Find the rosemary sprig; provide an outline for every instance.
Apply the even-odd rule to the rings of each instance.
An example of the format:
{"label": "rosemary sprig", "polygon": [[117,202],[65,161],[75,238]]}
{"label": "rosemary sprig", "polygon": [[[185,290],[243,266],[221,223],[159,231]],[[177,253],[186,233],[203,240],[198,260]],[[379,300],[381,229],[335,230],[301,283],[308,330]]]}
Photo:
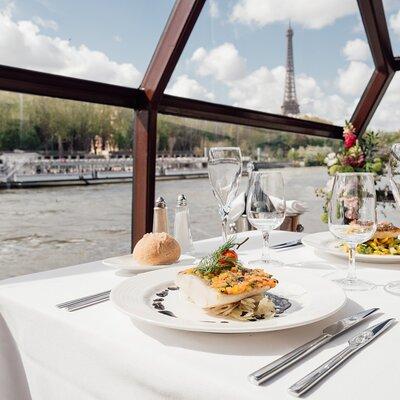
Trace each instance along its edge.
{"label": "rosemary sprig", "polygon": [[246,238],[243,242],[239,243],[235,242],[235,237],[229,238],[229,240],[208,256],[202,258],[195,270],[199,272],[203,275],[214,273],[221,271],[225,269],[230,269],[234,266],[241,269],[245,269],[242,265],[237,259],[229,257],[224,257],[224,252],[236,246],[236,250],[250,238]]}

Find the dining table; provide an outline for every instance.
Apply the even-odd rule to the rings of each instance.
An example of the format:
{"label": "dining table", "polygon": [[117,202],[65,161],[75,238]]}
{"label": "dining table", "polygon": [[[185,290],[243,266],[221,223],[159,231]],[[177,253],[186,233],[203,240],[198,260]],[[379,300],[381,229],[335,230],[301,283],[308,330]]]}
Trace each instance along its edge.
{"label": "dining table", "polygon": [[[327,318],[307,325],[279,331],[235,334],[180,331],[133,320],[119,311],[108,301],[73,312],[57,308],[56,304],[113,288],[127,279],[136,279],[131,275],[109,267],[101,260],[7,279],[0,282],[0,400],[131,400],[175,399],[190,400],[220,400],[293,399],[287,388],[344,348],[350,338],[367,327],[387,318],[400,318],[400,297],[385,291],[384,285],[391,281],[400,280],[400,263],[392,264],[358,263],[358,275],[362,278],[374,282],[376,287],[370,291],[347,292],[347,301],[341,309]],[[347,361],[306,394],[306,398],[322,400],[396,399],[399,391],[400,351],[400,325],[394,326]],[[248,380],[249,374],[319,335],[325,327],[341,318],[372,307],[381,309],[361,324],[331,341],[283,373],[257,387]],[[282,268],[288,271],[305,271],[330,280],[335,274],[346,273],[346,260],[300,245],[271,251],[273,257],[283,262]],[[251,238],[238,250],[242,262],[259,256],[263,244],[260,232],[241,232],[238,238]],[[222,243],[221,236],[195,242],[195,253],[205,254],[214,250]],[[304,233],[273,231],[270,243],[275,244],[300,238]]]}

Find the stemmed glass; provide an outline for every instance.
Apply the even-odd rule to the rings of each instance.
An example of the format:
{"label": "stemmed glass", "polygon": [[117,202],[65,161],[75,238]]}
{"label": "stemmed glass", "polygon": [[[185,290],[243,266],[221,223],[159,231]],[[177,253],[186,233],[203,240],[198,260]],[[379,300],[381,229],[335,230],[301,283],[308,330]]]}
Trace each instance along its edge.
{"label": "stemmed glass", "polygon": [[[397,144],[392,145],[390,153],[388,171],[388,176],[392,192],[398,208],[400,208],[400,143],[395,143]],[[400,295],[400,281],[393,281],[384,286],[385,290],[393,294]]]}
{"label": "stemmed glass", "polygon": [[283,222],[285,217],[286,205],[284,194],[284,183],[282,175],[280,172],[256,171],[251,173],[249,189],[247,195],[246,214],[251,225],[262,232],[263,242],[262,256],[260,260],[250,262],[249,264],[265,266],[276,266],[283,265],[278,261],[272,260],[270,256],[269,241],[270,232],[274,229],[280,226]]}
{"label": "stemmed glass", "polygon": [[212,186],[214,196],[217,200],[219,208],[219,212],[222,223],[222,233],[223,241],[226,242],[228,234],[228,215],[231,209],[232,202],[236,197],[242,172],[242,160],[240,147],[213,147],[209,149],[208,162],[208,169],[209,179]]}
{"label": "stemmed glass", "polygon": [[347,277],[336,281],[346,290],[367,290],[372,289],[375,285],[369,282],[358,279],[356,275],[355,255],[356,247],[359,244],[367,241],[373,236],[376,230],[376,198],[374,176],[372,173],[339,173],[335,175],[331,200],[329,206],[329,229],[331,233],[348,245],[348,255],[349,257]]}

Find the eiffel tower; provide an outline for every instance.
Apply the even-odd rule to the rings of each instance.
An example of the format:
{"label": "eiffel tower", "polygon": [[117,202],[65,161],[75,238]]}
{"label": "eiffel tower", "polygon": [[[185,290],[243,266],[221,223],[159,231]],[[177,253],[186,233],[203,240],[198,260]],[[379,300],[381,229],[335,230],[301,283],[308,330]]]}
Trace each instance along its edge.
{"label": "eiffel tower", "polygon": [[293,31],[289,21],[289,26],[286,33],[287,41],[287,50],[286,71],[285,86],[284,99],[281,107],[283,115],[295,115],[300,113],[299,105],[297,100],[295,84],[294,64],[293,57]]}

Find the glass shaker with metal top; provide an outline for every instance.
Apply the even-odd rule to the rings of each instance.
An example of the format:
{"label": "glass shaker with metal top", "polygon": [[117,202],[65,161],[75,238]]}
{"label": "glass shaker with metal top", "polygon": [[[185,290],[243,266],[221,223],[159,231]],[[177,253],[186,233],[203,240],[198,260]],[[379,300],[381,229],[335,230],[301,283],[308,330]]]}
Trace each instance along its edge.
{"label": "glass shaker with metal top", "polygon": [[163,197],[158,197],[155,202],[153,222],[153,233],[159,233],[164,232],[168,233],[168,222],[167,209],[167,205]]}
{"label": "glass shaker with metal top", "polygon": [[194,247],[191,233],[190,224],[189,212],[186,195],[180,194],[178,197],[177,204],[175,210],[174,232],[174,236],[180,245],[182,253],[190,254],[194,252]]}

